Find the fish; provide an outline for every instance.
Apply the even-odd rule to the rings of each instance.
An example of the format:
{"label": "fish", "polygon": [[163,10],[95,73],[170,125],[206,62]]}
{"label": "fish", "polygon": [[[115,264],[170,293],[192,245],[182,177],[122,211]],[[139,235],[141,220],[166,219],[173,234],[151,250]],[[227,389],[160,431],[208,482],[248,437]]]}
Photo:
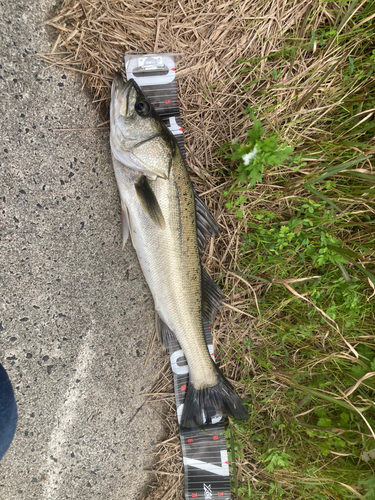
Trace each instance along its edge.
{"label": "fish", "polygon": [[110,141],[114,170],[121,201],[123,248],[129,235],[155,303],[157,335],[163,345],[167,348],[170,337],[177,338],[189,367],[189,380],[180,425],[186,428],[201,426],[206,422],[213,408],[239,420],[248,419],[248,409],[212,359],[205,341],[204,333],[213,321],[222,305],[223,293],[201,265],[201,255],[206,244],[219,228],[203,201],[196,194],[176,140],[135,81],[131,79],[126,82],[120,73],[114,76],[111,92],[110,119]]}

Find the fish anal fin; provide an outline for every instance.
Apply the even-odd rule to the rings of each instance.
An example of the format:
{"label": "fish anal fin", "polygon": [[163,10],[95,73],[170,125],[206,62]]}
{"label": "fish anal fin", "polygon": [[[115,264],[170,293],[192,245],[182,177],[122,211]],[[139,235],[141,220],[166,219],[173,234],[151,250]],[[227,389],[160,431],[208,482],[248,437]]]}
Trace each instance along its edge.
{"label": "fish anal fin", "polygon": [[130,228],[129,214],[128,211],[126,204],[123,202],[121,202],[121,209],[122,229],[122,248],[124,248],[129,236]]}
{"label": "fish anal fin", "polygon": [[165,226],[165,221],[159,204],[146,176],[142,175],[135,185],[136,194],[141,205],[144,210],[155,224],[163,229]]}
{"label": "fish anal fin", "polygon": [[157,312],[155,317],[156,323],[156,330],[158,338],[162,345],[165,349],[168,349],[168,343],[170,339],[176,339],[175,335],[163,321],[158,314]]}
{"label": "fish anal fin", "polygon": [[221,308],[223,303],[224,298],[224,294],[215,282],[211,278],[206,271],[202,267],[202,312],[203,320],[209,323],[209,325],[213,323],[218,312]]}
{"label": "fish anal fin", "polygon": [[198,245],[200,253],[203,252],[206,245],[212,236],[219,233],[219,227],[205,204],[194,190],[195,202],[196,215],[197,233]]}

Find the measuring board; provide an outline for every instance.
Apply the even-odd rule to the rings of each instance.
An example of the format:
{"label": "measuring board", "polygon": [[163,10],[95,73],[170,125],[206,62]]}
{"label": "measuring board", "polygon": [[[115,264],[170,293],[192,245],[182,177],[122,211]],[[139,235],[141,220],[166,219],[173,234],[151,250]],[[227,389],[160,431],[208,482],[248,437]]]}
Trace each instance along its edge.
{"label": "measuring board", "polygon": [[[203,428],[185,429],[180,427],[180,435],[183,458],[185,478],[185,500],[195,498],[199,500],[220,499],[227,500],[231,498],[229,478],[229,468],[223,415],[206,409],[207,419]],[[179,108],[175,74],[175,65],[176,59],[174,54],[137,54],[125,56],[125,67],[127,79],[133,78],[140,87],[166,125],[175,137],[185,162],[186,158]],[[189,376],[189,369],[182,350],[176,339],[170,339],[168,344],[174,380],[174,384],[178,421],[180,422]],[[211,333],[206,333],[206,341],[210,354],[214,358]]]}

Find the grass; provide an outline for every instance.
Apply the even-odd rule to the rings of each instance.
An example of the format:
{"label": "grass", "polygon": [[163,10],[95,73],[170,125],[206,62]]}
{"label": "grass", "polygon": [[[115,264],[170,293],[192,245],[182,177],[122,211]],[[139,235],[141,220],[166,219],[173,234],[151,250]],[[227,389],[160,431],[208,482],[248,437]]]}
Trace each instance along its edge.
{"label": "grass", "polygon": [[[319,4],[330,11],[330,17],[312,29],[320,8],[312,8],[299,27],[303,34],[286,36],[284,48],[266,58],[241,60],[237,77],[256,100],[249,114],[248,135],[223,146],[218,153],[223,174],[232,178],[231,188],[224,192],[226,207],[236,217],[241,234],[235,273],[242,278],[237,285],[237,294],[247,285],[257,289],[257,304],[252,299],[243,310],[256,317],[249,337],[243,341],[231,340],[221,352],[223,363],[241,363],[240,382],[244,385],[251,416],[249,422],[231,422],[228,432],[233,478],[233,491],[239,499],[375,499],[374,451],[375,447],[375,336],[374,276],[375,220],[373,157],[375,152],[374,103],[375,27],[366,20],[374,12],[375,2],[353,3]],[[290,76],[295,60],[302,56],[310,59],[308,71]],[[242,156],[254,150],[255,143],[259,150],[250,162]],[[316,81],[308,92],[301,82]],[[312,106],[311,99],[317,93],[319,102]],[[254,80],[243,78],[252,72]]]}
{"label": "grass", "polygon": [[[327,210],[325,202],[296,198],[290,208],[294,215],[282,217],[274,211],[256,210],[247,219],[249,233],[243,235],[242,256],[239,260],[238,272],[253,285],[259,277],[264,285],[258,294],[258,306],[261,314],[253,326],[255,333],[245,342],[232,341],[232,348],[238,362],[242,364],[242,379],[249,395],[251,418],[249,422],[233,424],[231,428],[236,440],[240,440],[245,464],[259,467],[257,482],[252,482],[252,496],[246,493],[248,487],[238,484],[239,498],[273,498],[279,498],[281,490],[287,491],[287,498],[335,498],[339,482],[345,484],[339,498],[353,498],[348,487],[356,487],[373,472],[362,459],[363,453],[375,448],[373,432],[375,422],[373,373],[375,368],[374,311],[373,301],[369,300],[373,290],[363,273],[333,250],[339,242],[346,247],[340,236],[347,231],[338,225],[332,209]],[[322,495],[320,482],[315,488],[307,482],[313,479],[327,478],[335,483],[331,486],[325,485],[326,494]],[[257,315],[256,306],[250,303],[247,312]],[[269,480],[279,487],[269,490]],[[241,478],[247,481],[245,466]],[[291,483],[291,471],[296,479]],[[249,357],[254,359],[249,367]],[[327,241],[333,244],[327,248]]]}
{"label": "grass", "polygon": [[[249,405],[251,419],[244,423],[230,421],[227,432],[232,469],[233,498],[272,500],[375,499],[375,408],[374,265],[375,213],[373,168],[375,149],[375,57],[374,0],[361,1],[289,0],[242,0],[238,2],[195,0],[165,1],[65,0],[48,24],[59,33],[50,53],[43,56],[47,63],[78,72],[91,91],[106,125],[110,87],[114,72],[123,69],[124,52],[183,52],[186,56],[178,62],[179,99],[192,182],[221,226],[221,234],[208,247],[203,264],[227,294],[226,303],[213,328],[216,360]],[[164,370],[154,389],[155,398],[164,400],[168,408],[161,418],[167,427],[167,439],[158,445],[159,459],[154,466],[156,478],[146,499],[183,500],[183,474],[170,371]]]}

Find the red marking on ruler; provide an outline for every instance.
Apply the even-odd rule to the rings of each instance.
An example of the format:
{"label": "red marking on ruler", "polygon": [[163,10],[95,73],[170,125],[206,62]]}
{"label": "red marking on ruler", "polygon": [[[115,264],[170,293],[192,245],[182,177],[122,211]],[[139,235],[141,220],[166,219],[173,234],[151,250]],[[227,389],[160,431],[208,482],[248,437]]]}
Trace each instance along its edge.
{"label": "red marking on ruler", "polygon": [[197,498],[198,496],[198,494],[196,493],[192,493],[192,498]]}
{"label": "red marking on ruler", "polygon": [[220,438],[217,436],[213,436],[213,440],[217,440]]}
{"label": "red marking on ruler", "polygon": [[211,356],[214,356],[214,353],[212,351]]}
{"label": "red marking on ruler", "polygon": [[218,496],[221,497],[223,496],[223,492],[218,492]]}
{"label": "red marking on ruler", "polygon": [[175,71],[175,68],[170,69],[173,71]]}
{"label": "red marking on ruler", "polygon": [[171,100],[167,100],[166,99],[165,104],[170,104],[171,102]]}
{"label": "red marking on ruler", "polygon": [[181,391],[185,391],[186,389],[186,385],[182,385],[181,387]]}
{"label": "red marking on ruler", "polygon": [[192,440],[191,438],[187,440],[188,443],[192,443],[193,442],[193,438]]}
{"label": "red marking on ruler", "polygon": [[226,461],[225,464],[228,464],[228,461]]}
{"label": "red marking on ruler", "polygon": [[176,100],[177,104],[179,101],[180,100]]}
{"label": "red marking on ruler", "polygon": [[179,128],[179,131],[182,131],[182,128]]}

